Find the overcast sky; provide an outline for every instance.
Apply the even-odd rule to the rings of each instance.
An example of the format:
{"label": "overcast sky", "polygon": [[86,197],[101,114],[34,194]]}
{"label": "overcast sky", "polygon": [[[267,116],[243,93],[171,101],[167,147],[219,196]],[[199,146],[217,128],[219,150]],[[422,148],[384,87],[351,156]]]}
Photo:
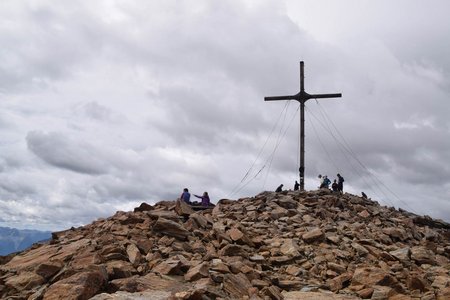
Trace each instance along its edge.
{"label": "overcast sky", "polygon": [[306,189],[317,189],[319,173],[334,179],[338,171],[345,177],[345,191],[360,195],[362,191],[379,203],[450,221],[450,55],[450,1],[430,1],[297,1],[200,1],[35,1],[1,0],[0,5],[0,226],[56,230],[87,224],[100,217],[107,217],[119,210],[131,210],[142,202],[153,203],[177,198],[185,186],[196,195],[208,190],[213,203],[223,198],[236,199],[275,189],[281,183],[291,189],[298,175],[299,103],[294,101],[264,102],[264,96],[296,94],[299,90],[299,61],[305,61],[305,88],[310,94],[343,93],[342,98],[306,101]]}

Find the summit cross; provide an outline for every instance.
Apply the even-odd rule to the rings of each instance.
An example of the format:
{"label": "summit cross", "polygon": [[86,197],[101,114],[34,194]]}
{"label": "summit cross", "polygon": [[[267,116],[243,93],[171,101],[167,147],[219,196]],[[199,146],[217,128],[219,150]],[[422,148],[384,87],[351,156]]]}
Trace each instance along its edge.
{"label": "summit cross", "polygon": [[300,190],[304,192],[304,179],[305,165],[304,161],[305,149],[305,145],[304,137],[305,139],[304,130],[305,120],[304,116],[305,102],[310,99],[333,98],[342,97],[342,93],[328,94],[309,94],[305,92],[304,85],[304,63],[302,60],[300,63],[300,92],[294,95],[284,96],[273,96],[264,98],[265,101],[290,100],[295,100],[299,101],[300,105],[300,166],[299,170],[300,184]]}

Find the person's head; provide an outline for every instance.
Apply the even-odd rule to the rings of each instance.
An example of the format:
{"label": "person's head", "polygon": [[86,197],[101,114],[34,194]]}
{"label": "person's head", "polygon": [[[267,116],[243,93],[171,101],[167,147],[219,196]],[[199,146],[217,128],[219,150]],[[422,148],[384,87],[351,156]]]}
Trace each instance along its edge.
{"label": "person's head", "polygon": [[341,176],[338,172],[337,176],[340,177]]}
{"label": "person's head", "polygon": [[336,179],[334,179],[334,183],[336,183]]}
{"label": "person's head", "polygon": [[203,196],[208,196],[208,192],[205,191],[203,194]]}
{"label": "person's head", "polygon": [[184,190],[184,192],[188,192],[188,188],[184,188],[183,192]]}
{"label": "person's head", "polygon": [[322,178],[322,175],[320,174],[319,173],[318,178]]}
{"label": "person's head", "polygon": [[327,175],[324,175],[324,178],[327,178]]}

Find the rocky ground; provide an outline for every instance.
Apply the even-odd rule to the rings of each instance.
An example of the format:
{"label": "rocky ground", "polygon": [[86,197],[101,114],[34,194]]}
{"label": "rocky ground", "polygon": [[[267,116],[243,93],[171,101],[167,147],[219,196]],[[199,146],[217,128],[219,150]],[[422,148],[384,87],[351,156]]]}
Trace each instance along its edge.
{"label": "rocky ground", "polygon": [[376,202],[348,194],[339,196],[328,191],[299,192],[287,191],[281,193],[265,192],[253,197],[234,201],[223,199],[213,208],[196,212],[182,202],[162,201],[153,206],[144,203],[133,212],[118,212],[110,218],[98,220],[87,226],[54,233],[51,241],[15,255],[0,258],[0,296],[6,299],[250,299],[450,299],[450,225],[444,222],[383,206]]}

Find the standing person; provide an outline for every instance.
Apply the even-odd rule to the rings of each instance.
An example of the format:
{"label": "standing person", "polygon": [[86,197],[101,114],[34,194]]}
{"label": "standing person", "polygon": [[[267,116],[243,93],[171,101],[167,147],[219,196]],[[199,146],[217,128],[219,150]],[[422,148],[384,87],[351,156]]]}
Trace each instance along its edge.
{"label": "standing person", "polygon": [[319,181],[319,189],[324,187],[324,179],[321,174],[318,175]]}
{"label": "standing person", "polygon": [[209,206],[210,204],[210,199],[208,193],[205,191],[202,196],[199,196],[194,194],[194,196],[201,199],[201,205],[204,206]]}
{"label": "standing person", "polygon": [[294,191],[300,190],[299,189],[299,184],[296,180],[294,186]]}
{"label": "standing person", "polygon": [[275,191],[276,192],[282,192],[283,183],[282,185],[281,183],[280,187],[279,185]]}
{"label": "standing person", "polygon": [[323,178],[323,187],[329,189],[329,185],[331,184],[330,178],[329,180],[326,174]]}
{"label": "standing person", "polygon": [[343,193],[343,185],[344,179],[339,173],[337,174],[338,180],[338,189],[340,193]]}
{"label": "standing person", "polygon": [[185,188],[184,187],[183,192],[180,197],[180,201],[181,200],[188,204],[192,204],[190,202],[190,196],[191,196],[187,188]]}
{"label": "standing person", "polygon": [[337,192],[339,191],[338,186],[338,182],[337,184],[336,179],[334,179],[334,181],[332,185],[332,188],[333,192]]}

